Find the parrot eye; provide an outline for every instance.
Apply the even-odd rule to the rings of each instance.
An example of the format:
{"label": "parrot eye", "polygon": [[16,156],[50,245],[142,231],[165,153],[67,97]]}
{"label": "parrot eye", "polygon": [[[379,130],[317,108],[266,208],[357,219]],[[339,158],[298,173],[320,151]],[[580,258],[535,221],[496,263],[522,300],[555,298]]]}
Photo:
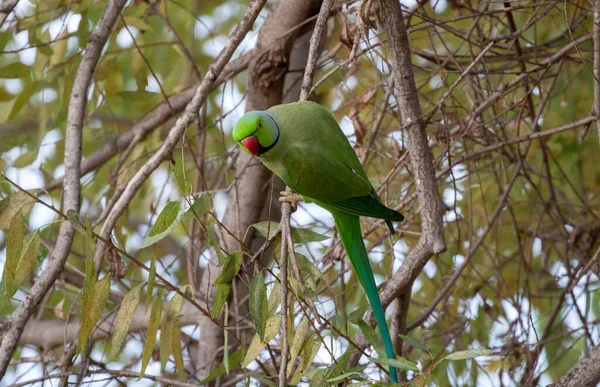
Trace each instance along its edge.
{"label": "parrot eye", "polygon": [[257,128],[261,128],[262,127],[262,123],[259,121],[257,126],[259,127]]}

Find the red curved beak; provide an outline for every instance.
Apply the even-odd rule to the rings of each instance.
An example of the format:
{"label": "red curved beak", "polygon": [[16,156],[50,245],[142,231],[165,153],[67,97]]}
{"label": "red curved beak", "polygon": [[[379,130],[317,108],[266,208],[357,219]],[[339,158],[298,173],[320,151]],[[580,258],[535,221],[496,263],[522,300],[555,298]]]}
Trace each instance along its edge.
{"label": "red curved beak", "polygon": [[252,155],[257,156],[259,151],[259,144],[257,138],[254,136],[249,136],[240,141],[242,144]]}

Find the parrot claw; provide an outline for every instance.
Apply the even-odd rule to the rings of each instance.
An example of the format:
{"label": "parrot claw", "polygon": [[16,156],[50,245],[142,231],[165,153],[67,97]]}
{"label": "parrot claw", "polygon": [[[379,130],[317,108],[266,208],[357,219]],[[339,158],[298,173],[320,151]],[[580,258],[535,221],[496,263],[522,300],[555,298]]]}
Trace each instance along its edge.
{"label": "parrot claw", "polygon": [[284,202],[290,203],[292,211],[293,212],[297,211],[297,203],[303,200],[302,196],[290,191],[282,191],[280,192],[281,198],[280,196],[279,201],[283,203]]}

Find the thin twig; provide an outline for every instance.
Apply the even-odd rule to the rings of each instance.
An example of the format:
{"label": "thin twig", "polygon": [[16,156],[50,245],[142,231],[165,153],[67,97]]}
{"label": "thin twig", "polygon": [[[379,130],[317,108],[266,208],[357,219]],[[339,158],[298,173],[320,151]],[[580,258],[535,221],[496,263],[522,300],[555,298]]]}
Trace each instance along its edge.
{"label": "thin twig", "polygon": [[[188,125],[198,117],[199,111],[218,76],[223,70],[236,49],[251,28],[256,18],[267,0],[253,0],[250,4],[243,19],[236,27],[227,43],[208,70],[202,82],[196,90],[193,98],[186,107],[184,112],[179,118],[161,146],[135,174],[129,181],[122,194],[107,217],[101,231],[101,237],[108,239],[117,221],[122,214],[141,186],[147,179],[160,165],[164,161],[170,158],[175,147],[185,132]],[[96,248],[96,260],[98,265],[101,261],[101,253],[105,247],[100,242]]]}
{"label": "thin twig", "polygon": [[[96,67],[103,48],[121,11],[125,4],[126,0],[112,0],[108,5],[90,37],[74,82],[68,109],[65,145],[65,155],[64,212],[73,211],[79,212],[80,204],[80,167],[82,147],[82,128],[86,110],[88,90]],[[55,249],[45,270],[32,287],[30,291],[12,315],[11,328],[4,336],[0,348],[0,380],[4,377],[7,367],[25,326],[36,306],[52,285],[62,270],[71,248],[74,235],[74,229],[70,222],[65,221],[61,225]]]}

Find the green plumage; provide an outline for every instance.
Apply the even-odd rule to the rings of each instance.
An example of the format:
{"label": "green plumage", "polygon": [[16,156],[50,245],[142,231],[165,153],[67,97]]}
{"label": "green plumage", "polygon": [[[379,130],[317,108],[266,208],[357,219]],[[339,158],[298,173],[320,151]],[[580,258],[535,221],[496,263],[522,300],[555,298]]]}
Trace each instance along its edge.
{"label": "green plumage", "polygon": [[[320,105],[312,102],[299,102],[290,104],[274,106],[265,112],[250,112],[240,119],[233,132],[234,139],[240,143],[245,150],[258,156],[265,166],[274,172],[295,192],[303,196],[306,201],[313,202],[331,212],[344,247],[370,302],[388,358],[395,358],[393,347],[362,236],[359,216],[365,216],[384,219],[393,233],[392,222],[403,221],[403,215],[383,205],[368,178],[355,152],[332,115]],[[392,381],[397,382],[395,369],[391,368],[390,372]],[[244,143],[249,137],[253,137],[249,143]],[[257,141],[257,145],[252,146],[252,141]],[[243,146],[249,145],[252,149]]]}

